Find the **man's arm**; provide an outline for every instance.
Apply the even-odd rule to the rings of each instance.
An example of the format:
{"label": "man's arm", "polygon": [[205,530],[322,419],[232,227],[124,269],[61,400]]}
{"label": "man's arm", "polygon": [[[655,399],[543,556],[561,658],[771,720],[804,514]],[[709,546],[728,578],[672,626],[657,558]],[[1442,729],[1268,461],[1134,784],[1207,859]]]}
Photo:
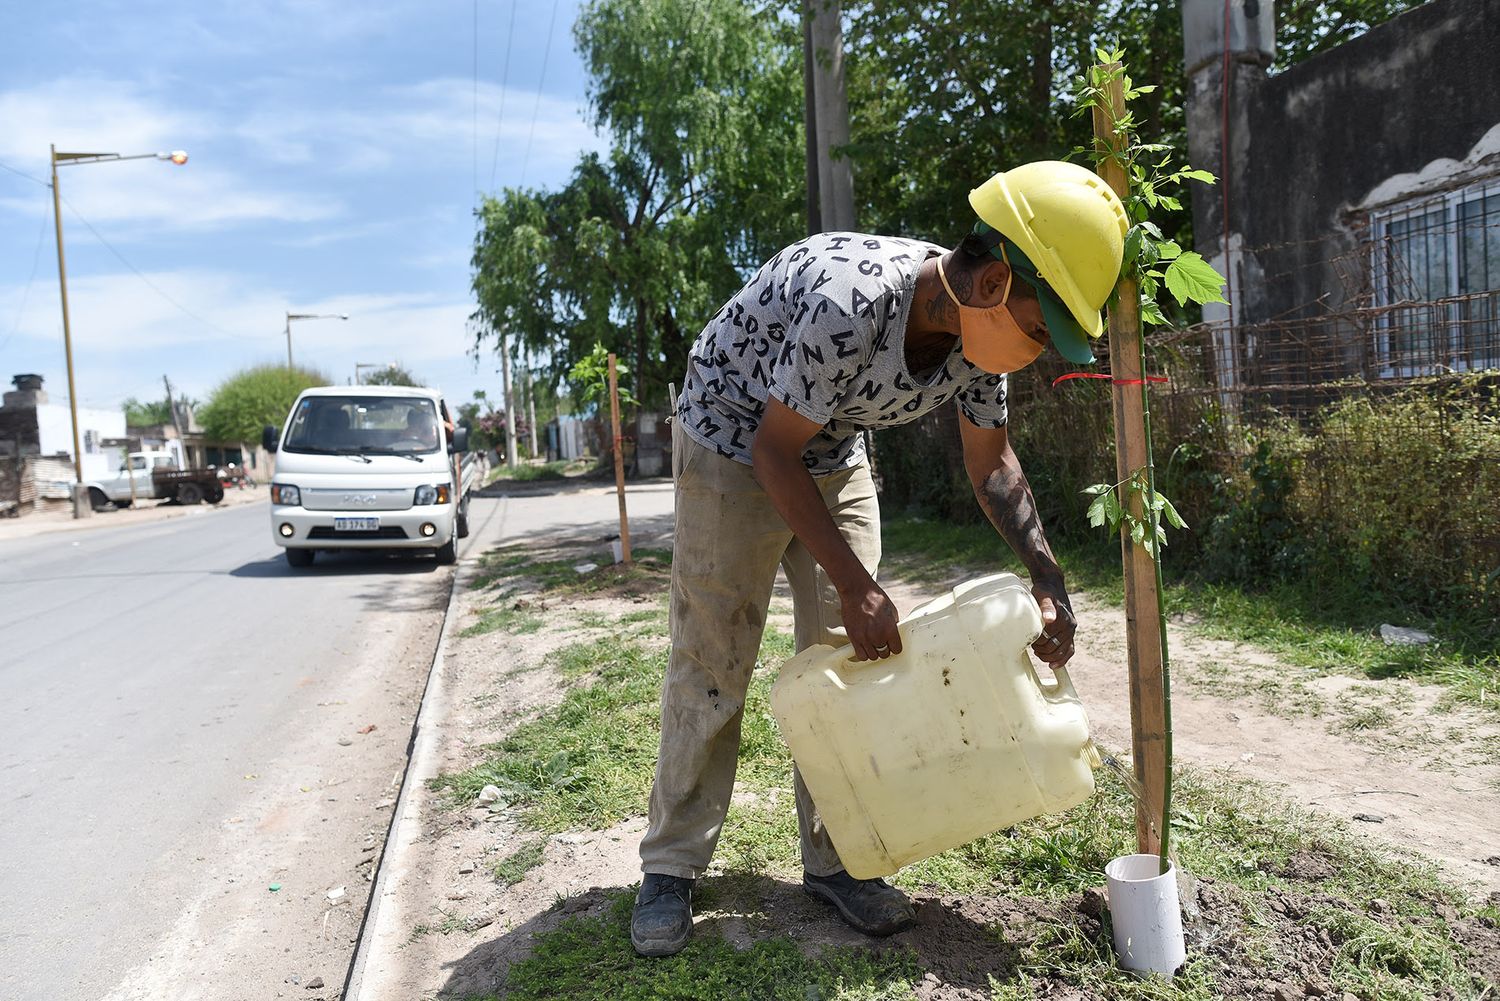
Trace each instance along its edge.
{"label": "man's arm", "polygon": [[841,599],[843,624],[860,660],[880,659],[901,651],[895,606],[866,570],[839,531],[802,457],[808,442],[821,426],[771,397],[751,445],[754,476],[788,526],[829,576]]}
{"label": "man's arm", "polygon": [[1033,591],[1043,614],[1044,632],[1032,648],[1037,657],[1054,667],[1061,667],[1073,656],[1076,625],[1061,570],[1045,538],[1032,493],[1019,461],[1009,443],[1007,428],[979,428],[961,414],[959,421],[965,464],[975,494],[992,524],[1023,563],[1031,577]]}

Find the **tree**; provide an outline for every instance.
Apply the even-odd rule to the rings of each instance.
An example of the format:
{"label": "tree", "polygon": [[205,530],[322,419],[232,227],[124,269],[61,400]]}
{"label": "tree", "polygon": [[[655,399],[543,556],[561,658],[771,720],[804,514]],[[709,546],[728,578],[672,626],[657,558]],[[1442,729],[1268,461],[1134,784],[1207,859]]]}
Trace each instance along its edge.
{"label": "tree", "polygon": [[362,384],[381,386],[396,386],[417,387],[426,385],[423,381],[414,375],[399,362],[393,362],[387,367],[374,370],[371,374],[364,376]]}
{"label": "tree", "polygon": [[800,53],[795,25],[771,11],[755,11],[737,0],[594,0],[580,12],[574,38],[589,74],[594,123],[612,139],[608,153],[583,156],[566,187],[554,192],[507,190],[483,203],[473,263],[480,324],[475,350],[498,342],[498,330],[506,331],[516,345],[548,358],[547,382],[554,388],[598,344],[633,362],[636,395],[643,400],[661,399],[665,383],[679,378],[686,352],[700,325],[764,258],[802,233],[802,166]]}
{"label": "tree", "polygon": [[329,384],[328,376],[312,370],[274,365],[262,365],[241,371],[218,386],[205,406],[198,411],[198,417],[208,437],[222,441],[258,442],[263,426],[282,424],[300,392],[305,389]]}
{"label": "tree", "polygon": [[[145,427],[170,423],[172,419],[171,409],[166,398],[156,401],[143,402],[133,397],[125,399],[122,405],[128,427]],[[196,403],[185,399],[177,400],[179,406],[196,407]]]}

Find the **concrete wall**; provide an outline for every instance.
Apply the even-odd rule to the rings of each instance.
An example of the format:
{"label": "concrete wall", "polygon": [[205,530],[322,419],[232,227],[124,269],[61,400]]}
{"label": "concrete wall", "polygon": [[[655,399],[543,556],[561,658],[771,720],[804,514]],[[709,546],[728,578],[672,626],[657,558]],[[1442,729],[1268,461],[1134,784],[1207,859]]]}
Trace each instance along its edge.
{"label": "concrete wall", "polygon": [[[1368,291],[1361,241],[1367,235],[1368,210],[1401,174],[1451,183],[1454,172],[1434,169],[1434,165],[1456,160],[1479,172],[1500,170],[1500,99],[1500,4],[1492,0],[1433,0],[1278,75],[1267,76],[1268,56],[1252,31],[1231,31],[1231,44],[1246,47],[1230,57],[1229,151],[1223,156],[1223,83],[1222,32],[1208,8],[1223,9],[1217,0],[1184,0],[1185,51],[1190,79],[1187,111],[1190,157],[1194,164],[1224,174],[1221,186],[1193,191],[1195,243],[1203,255],[1223,267],[1224,207],[1228,207],[1232,316],[1238,325],[1316,317],[1359,301]],[[1275,9],[1271,2],[1257,4],[1262,19]],[[1423,186],[1407,184],[1401,195],[1421,194]],[[1227,318],[1227,313],[1204,310],[1209,321]],[[1234,0],[1235,15],[1243,14],[1244,0]]]}
{"label": "concrete wall", "polygon": [[[36,411],[41,454],[46,455],[65,454],[71,457],[73,451],[72,420],[69,406],[58,403],[44,403],[37,406]],[[80,442],[85,442],[85,432],[93,431],[98,441],[108,438],[123,438],[126,434],[124,411],[78,408],[78,426]],[[90,452],[84,443],[83,472],[86,479],[109,475],[118,467],[118,462],[111,462],[110,457],[101,451]]]}

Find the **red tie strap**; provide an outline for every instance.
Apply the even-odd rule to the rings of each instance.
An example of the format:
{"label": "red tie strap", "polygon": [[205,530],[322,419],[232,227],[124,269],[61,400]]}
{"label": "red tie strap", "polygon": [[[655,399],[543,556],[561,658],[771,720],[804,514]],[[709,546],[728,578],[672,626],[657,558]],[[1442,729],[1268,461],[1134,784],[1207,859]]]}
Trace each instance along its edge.
{"label": "red tie strap", "polygon": [[1136,379],[1114,379],[1110,374],[1074,372],[1065,374],[1052,381],[1052,387],[1056,388],[1060,383],[1074,379],[1086,379],[1109,380],[1115,385],[1143,385],[1148,382],[1165,383],[1169,381],[1168,376],[1147,376]]}

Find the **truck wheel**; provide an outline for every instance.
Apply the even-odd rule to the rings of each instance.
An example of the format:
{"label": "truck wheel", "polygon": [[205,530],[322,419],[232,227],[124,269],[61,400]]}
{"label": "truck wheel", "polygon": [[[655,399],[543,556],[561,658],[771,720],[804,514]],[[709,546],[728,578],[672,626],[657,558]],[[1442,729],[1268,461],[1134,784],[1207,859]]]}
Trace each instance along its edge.
{"label": "truck wheel", "polygon": [[204,496],[204,492],[201,486],[195,483],[181,483],[178,488],[176,494],[176,499],[179,504],[186,505],[195,505],[201,503]]}
{"label": "truck wheel", "polygon": [[457,557],[456,546],[456,540],[450,539],[447,543],[440,547],[435,552],[437,562],[441,565],[453,565],[456,561]]}
{"label": "truck wheel", "polygon": [[315,549],[287,548],[284,551],[288,565],[293,568],[305,568],[313,565],[315,557]]}
{"label": "truck wheel", "polygon": [[457,538],[464,538],[468,537],[470,530],[468,512],[468,500],[466,498],[460,507],[456,517],[455,530]]}
{"label": "truck wheel", "polygon": [[129,498],[123,498],[113,502],[118,509],[129,509],[132,505],[132,500]]}
{"label": "truck wheel", "polygon": [[94,487],[88,487],[90,505],[93,511],[104,511],[109,507],[110,501],[104,492],[98,488]]}
{"label": "truck wheel", "polygon": [[215,505],[219,504],[224,498],[224,491],[222,485],[216,484],[208,490],[205,496],[205,500],[210,504]]}

